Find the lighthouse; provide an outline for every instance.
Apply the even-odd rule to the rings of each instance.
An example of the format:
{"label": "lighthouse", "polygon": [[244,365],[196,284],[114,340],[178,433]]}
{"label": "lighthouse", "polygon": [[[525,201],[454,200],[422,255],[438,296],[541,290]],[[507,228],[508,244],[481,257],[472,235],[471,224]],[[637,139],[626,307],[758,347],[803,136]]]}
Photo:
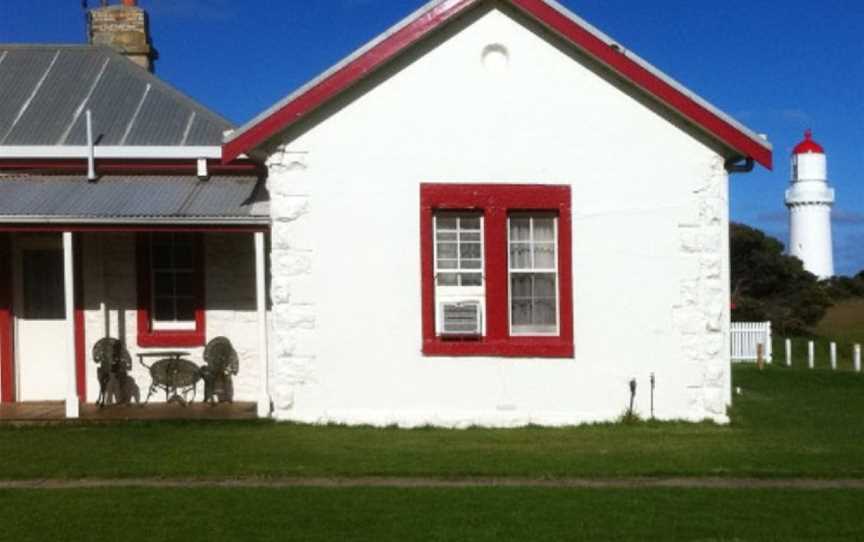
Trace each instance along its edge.
{"label": "lighthouse", "polygon": [[813,140],[812,133],[809,129],[805,134],[805,139],[794,148],[792,158],[791,186],[786,192],[786,204],[789,210],[789,253],[803,261],[804,268],[822,279],[834,276],[833,251],[831,221],[831,210],[835,200],[834,190],[829,187],[827,179],[827,161],[823,147]]}

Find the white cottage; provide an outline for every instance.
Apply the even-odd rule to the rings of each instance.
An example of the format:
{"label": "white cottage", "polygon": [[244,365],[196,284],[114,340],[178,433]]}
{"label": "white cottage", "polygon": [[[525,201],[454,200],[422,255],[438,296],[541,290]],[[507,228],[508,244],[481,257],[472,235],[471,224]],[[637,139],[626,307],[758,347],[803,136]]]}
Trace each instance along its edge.
{"label": "white cottage", "polygon": [[222,150],[226,163],[245,152],[266,162],[271,200],[272,266],[269,391],[276,419],[318,423],[461,427],[575,424],[616,419],[629,405],[631,379],[637,383],[635,409],[639,415],[670,419],[725,421],[731,397],[729,347],[728,173],[771,166],[771,144],[559,5],[548,0],[441,0],[432,2],[229,136]]}

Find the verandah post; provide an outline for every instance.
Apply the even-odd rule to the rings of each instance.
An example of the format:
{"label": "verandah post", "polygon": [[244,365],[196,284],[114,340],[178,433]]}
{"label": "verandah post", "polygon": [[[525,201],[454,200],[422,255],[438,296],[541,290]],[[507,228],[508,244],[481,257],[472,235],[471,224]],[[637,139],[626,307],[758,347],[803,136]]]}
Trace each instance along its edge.
{"label": "verandah post", "polygon": [[813,369],[815,365],[815,347],[813,341],[808,341],[808,368]]}
{"label": "verandah post", "polygon": [[266,272],[265,241],[264,232],[254,232],[256,287],[256,302],[258,325],[258,349],[260,361],[260,375],[257,405],[257,415],[261,418],[269,417],[271,412],[271,403],[269,391],[269,358],[266,297]]}
{"label": "verandah post", "polygon": [[830,342],[830,356],[831,370],[837,370],[837,346],[835,342]]}
{"label": "verandah post", "polygon": [[786,364],[787,367],[791,367],[792,363],[792,340],[787,338],[785,341]]}
{"label": "verandah post", "polygon": [[66,373],[66,387],[65,414],[67,418],[78,418],[80,413],[79,398],[77,392],[77,383],[75,349],[75,329],[74,306],[75,295],[74,288],[74,256],[73,233],[69,231],[62,232],[63,248],[64,289],[66,336],[66,344],[64,365]]}
{"label": "verandah post", "polygon": [[861,372],[861,344],[855,344],[854,349],[854,367],[856,372]]}

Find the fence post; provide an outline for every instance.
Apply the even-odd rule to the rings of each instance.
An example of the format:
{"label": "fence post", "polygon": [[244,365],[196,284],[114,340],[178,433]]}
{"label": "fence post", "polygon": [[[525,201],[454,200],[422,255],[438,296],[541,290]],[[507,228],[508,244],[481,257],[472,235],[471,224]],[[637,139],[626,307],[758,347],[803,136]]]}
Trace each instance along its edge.
{"label": "fence post", "polygon": [[773,345],[772,328],[771,323],[769,320],[766,324],[766,335],[765,339],[766,357],[768,363],[771,364],[773,361]]}
{"label": "fence post", "polygon": [[757,366],[759,370],[764,369],[764,345],[761,343],[757,343],[756,347],[757,353]]}
{"label": "fence post", "polygon": [[854,349],[854,364],[856,372],[861,372],[861,344],[855,344]]}
{"label": "fence post", "polygon": [[835,342],[830,342],[830,357],[832,371],[837,369],[837,346]]}
{"label": "fence post", "polygon": [[815,357],[814,342],[809,340],[808,345],[808,368],[813,369],[815,365]]}
{"label": "fence post", "polygon": [[787,367],[791,367],[792,363],[792,343],[791,339],[786,339],[785,341],[786,363]]}

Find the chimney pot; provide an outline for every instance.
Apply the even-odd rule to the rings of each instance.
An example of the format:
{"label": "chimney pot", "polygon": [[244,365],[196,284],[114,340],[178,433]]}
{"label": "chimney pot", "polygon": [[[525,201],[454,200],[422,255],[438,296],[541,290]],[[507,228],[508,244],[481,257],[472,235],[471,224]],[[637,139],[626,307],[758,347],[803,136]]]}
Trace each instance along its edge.
{"label": "chimney pot", "polygon": [[127,6],[128,7],[135,7],[137,4],[137,0],[123,0],[123,5]]}

